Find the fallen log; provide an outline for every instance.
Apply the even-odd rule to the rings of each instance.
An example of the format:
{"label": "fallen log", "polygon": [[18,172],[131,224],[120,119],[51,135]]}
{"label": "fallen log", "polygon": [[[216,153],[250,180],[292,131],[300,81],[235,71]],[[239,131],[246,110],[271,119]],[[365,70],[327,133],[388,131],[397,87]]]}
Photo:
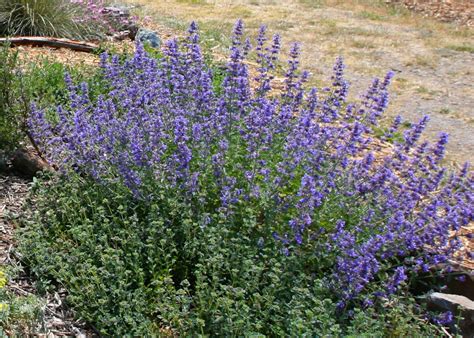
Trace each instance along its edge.
{"label": "fallen log", "polygon": [[12,47],[24,45],[45,47],[60,48],[67,48],[72,50],[85,52],[92,53],[96,51],[99,47],[98,45],[91,43],[80,41],[59,38],[43,37],[14,37],[10,38],[0,38],[0,44],[5,44],[9,43]]}

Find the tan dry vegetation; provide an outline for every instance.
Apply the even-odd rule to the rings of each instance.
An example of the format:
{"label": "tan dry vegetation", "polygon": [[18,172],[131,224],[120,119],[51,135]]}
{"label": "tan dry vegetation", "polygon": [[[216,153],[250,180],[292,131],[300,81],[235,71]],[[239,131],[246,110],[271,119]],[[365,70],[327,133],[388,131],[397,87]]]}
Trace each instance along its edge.
{"label": "tan dry vegetation", "polygon": [[[390,115],[401,114],[409,120],[416,120],[426,113],[431,115],[432,121],[428,131],[429,137],[435,137],[439,131],[447,130],[451,135],[451,143],[449,147],[449,158],[460,162],[466,160],[474,161],[474,140],[469,132],[472,125],[464,122],[473,118],[474,92],[470,70],[474,68],[474,55],[472,51],[474,37],[472,28],[447,24],[428,19],[399,6],[387,5],[383,1],[341,0],[130,0],[127,1],[140,6],[140,14],[149,16],[162,27],[183,31],[190,21],[195,20],[200,24],[206,46],[219,54],[225,53],[233,23],[239,18],[244,19],[248,34],[254,37],[260,24],[266,24],[271,33],[281,33],[286,52],[291,42],[298,41],[303,44],[302,66],[313,74],[313,84],[327,84],[335,57],[342,54],[347,65],[347,76],[353,85],[352,94],[356,96],[363,92],[374,76],[383,76],[390,68],[398,74],[393,87],[392,103],[389,110]],[[458,118],[451,114],[437,114],[445,107],[457,112]],[[420,88],[427,88],[427,92],[420,92]]]}

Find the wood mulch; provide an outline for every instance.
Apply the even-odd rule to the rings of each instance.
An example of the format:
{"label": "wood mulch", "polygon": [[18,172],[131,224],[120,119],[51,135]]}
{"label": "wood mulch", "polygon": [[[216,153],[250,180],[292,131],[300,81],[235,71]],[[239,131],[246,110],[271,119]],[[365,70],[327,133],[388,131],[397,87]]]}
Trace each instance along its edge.
{"label": "wood mulch", "polygon": [[11,252],[14,246],[13,233],[13,227],[11,222],[7,220],[7,214],[9,214],[13,217],[20,214],[21,208],[28,192],[28,183],[26,180],[13,176],[0,176],[0,266],[12,262]]}
{"label": "wood mulch", "polygon": [[428,17],[432,17],[444,22],[450,22],[470,27],[474,27],[474,0],[387,0],[386,3],[398,3],[409,9]]}
{"label": "wood mulch", "polygon": [[6,335],[14,335],[20,333],[23,335],[34,335],[39,337],[70,336],[82,337],[94,335],[90,328],[84,323],[74,318],[74,312],[65,305],[64,301],[67,294],[65,290],[61,290],[41,296],[39,296],[35,286],[34,280],[24,272],[21,266],[19,254],[15,250],[15,241],[14,237],[15,225],[15,221],[21,213],[28,194],[30,181],[19,177],[10,176],[0,176],[0,267],[5,266],[14,267],[14,271],[20,271],[18,275],[8,281],[6,287],[8,291],[20,297],[29,296],[33,295],[39,298],[41,306],[40,310],[41,315],[35,327],[25,328],[15,328],[15,330],[21,329],[24,332],[10,332],[8,327],[4,328]]}

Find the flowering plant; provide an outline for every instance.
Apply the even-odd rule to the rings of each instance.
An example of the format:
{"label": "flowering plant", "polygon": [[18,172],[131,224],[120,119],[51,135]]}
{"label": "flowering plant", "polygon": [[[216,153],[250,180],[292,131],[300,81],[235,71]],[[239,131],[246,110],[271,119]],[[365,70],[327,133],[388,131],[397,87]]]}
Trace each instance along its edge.
{"label": "flowering plant", "polygon": [[[347,101],[349,84],[343,77],[344,64],[341,58],[336,60],[331,88],[305,90],[309,74],[299,71],[299,44],[292,45],[282,93],[272,91],[273,75],[282,43],[276,34],[268,44],[265,27],[261,27],[254,49],[249,39],[243,39],[243,23],[238,21],[235,27],[226,76],[219,82],[203,60],[196,23],[191,25],[188,38],[181,47],[176,39],[169,41],[160,60],[149,57],[139,43],[134,57],[123,62],[116,56],[102,55],[101,67],[108,86],[106,94],[92,101],[85,84],[77,86],[67,77],[71,101],[67,106],[59,107],[54,118],[43,110],[34,108],[29,123],[31,131],[50,161],[58,166],[64,174],[82,177],[112,191],[126,191],[139,206],[158,202],[164,224],[176,225],[176,232],[185,237],[177,250],[197,250],[181,254],[191,270],[203,254],[187,242],[190,238],[199,238],[201,233],[225,226],[225,231],[244,236],[244,226],[252,223],[249,240],[258,248],[278,247],[282,256],[301,258],[300,265],[306,275],[321,279],[334,296],[339,311],[348,311],[355,304],[369,307],[395,293],[415,273],[429,270],[431,266],[448,261],[461,246],[457,231],[472,220],[473,177],[466,164],[459,173],[448,174],[441,164],[448,135],[442,134],[436,143],[420,142],[420,136],[429,118],[425,117],[403,134],[403,142],[395,142],[391,154],[380,153],[380,142],[374,137],[374,130],[388,104],[388,86],[393,75],[390,71],[383,79],[375,79],[359,104]],[[172,268],[177,286],[183,280],[199,280],[201,275],[187,272],[176,263]],[[255,77],[251,76],[245,59],[254,51],[259,65]],[[396,118],[384,137],[392,138],[399,128],[402,119]],[[223,243],[232,243],[232,239],[222,238]]]}
{"label": "flowering plant", "polygon": [[73,5],[78,6],[81,10],[81,16],[76,18],[76,22],[89,26],[94,27],[95,31],[95,34],[99,34],[100,36],[109,35],[125,30],[134,25],[138,19],[136,16],[122,15],[122,13],[115,13],[108,6],[109,0],[69,0]]}

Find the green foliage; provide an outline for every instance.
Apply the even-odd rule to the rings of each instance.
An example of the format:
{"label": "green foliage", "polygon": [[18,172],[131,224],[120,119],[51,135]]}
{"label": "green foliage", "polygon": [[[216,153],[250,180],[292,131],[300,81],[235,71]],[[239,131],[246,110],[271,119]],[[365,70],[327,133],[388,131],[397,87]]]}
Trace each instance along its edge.
{"label": "green foliage", "polygon": [[7,336],[7,331],[9,336],[23,335],[27,333],[33,332],[38,322],[40,322],[43,315],[42,309],[45,305],[35,295],[19,296],[8,290],[6,286],[8,279],[7,274],[4,270],[0,269],[0,337]]}
{"label": "green foliage", "polygon": [[251,335],[282,336],[364,334],[371,336],[433,333],[436,328],[421,320],[414,308],[411,299],[368,311],[356,309],[353,318],[340,318],[323,276],[316,272],[328,263],[322,261],[314,262],[310,253],[286,256],[271,238],[271,230],[258,226],[258,216],[252,208],[243,209],[242,224],[229,224],[224,217],[217,217],[219,221],[206,225],[195,218],[190,205],[175,196],[164,195],[146,202],[134,199],[132,195],[120,186],[103,187],[78,176],[65,179],[57,178],[36,181],[33,190],[37,211],[30,216],[20,234],[20,249],[33,273],[39,277],[40,287],[46,291],[58,283],[69,291],[68,301],[80,317],[91,323],[105,335],[135,335],[160,334],[165,326],[178,334]]}
{"label": "green foliage", "polygon": [[[148,43],[144,45],[144,48],[147,53],[147,54],[156,59],[160,59],[163,57],[163,53],[159,48],[155,48],[153,47]],[[109,50],[108,52],[109,54],[113,54],[113,50]],[[122,56],[124,57],[122,58],[126,58],[130,56],[126,54]]]}
{"label": "green foliage", "polygon": [[0,0],[0,35],[9,35],[50,36],[74,38],[78,38],[83,36],[87,30],[86,26],[74,19],[80,16],[80,7],[73,5],[69,0]]}
{"label": "green foliage", "polygon": [[19,61],[18,52],[7,45],[0,48],[0,156],[8,157],[9,152],[16,150],[20,143],[25,137],[25,126],[30,107],[33,102],[42,108],[49,109],[60,104],[67,104],[68,98],[64,74],[68,73],[77,81],[86,81],[89,85],[90,93],[94,98],[103,93],[106,87],[103,82],[101,74],[95,67],[83,66],[69,66],[46,58],[35,62]]}
{"label": "green foliage", "polygon": [[23,94],[20,87],[21,79],[19,75],[18,62],[18,56],[17,52],[12,52],[7,44],[7,46],[0,48],[0,151],[9,151],[15,148],[21,138],[21,126],[25,117],[22,111],[22,98]]}
{"label": "green foliage", "polygon": [[192,211],[181,201],[172,196],[161,196],[162,200],[148,203],[136,203],[128,193],[114,193],[78,178],[72,182],[66,180],[52,186],[37,184],[38,211],[21,234],[22,251],[35,273],[43,278],[44,288],[51,287],[49,280],[56,280],[70,291],[69,301],[81,317],[91,322],[104,334],[156,334],[162,326],[169,326],[183,334],[201,332],[246,334],[250,333],[281,334],[288,332],[332,332],[334,322],[318,324],[317,318],[334,318],[335,307],[322,291],[314,288],[311,279],[304,275],[297,259],[281,254],[273,241],[258,245],[259,238],[270,236],[267,229],[255,229],[256,218],[251,209],[243,224],[237,225],[223,223],[201,226],[192,217]]}
{"label": "green foliage", "polygon": [[66,65],[60,62],[55,61],[45,58],[36,62],[27,65],[27,70],[24,75],[25,90],[31,102],[33,101],[38,105],[44,108],[49,108],[59,105],[67,105],[69,101],[65,78],[65,73],[69,74],[75,83],[86,82],[89,87],[91,96],[95,98],[99,95],[104,92],[106,88],[100,72],[95,66],[79,65]]}
{"label": "green foliage", "polygon": [[225,67],[224,65],[217,65],[213,64],[211,68],[213,76],[212,79],[212,83],[214,92],[218,95],[222,95],[222,84],[224,80],[226,72]]}
{"label": "green foliage", "polygon": [[395,297],[379,308],[355,309],[351,322],[347,329],[346,333],[348,337],[433,337],[442,335],[441,330],[437,327],[429,323],[429,321],[423,317],[421,310],[412,298]]}
{"label": "green foliage", "polygon": [[474,53],[474,45],[470,44],[462,44],[458,45],[448,45],[446,48],[459,52],[463,52]]}

